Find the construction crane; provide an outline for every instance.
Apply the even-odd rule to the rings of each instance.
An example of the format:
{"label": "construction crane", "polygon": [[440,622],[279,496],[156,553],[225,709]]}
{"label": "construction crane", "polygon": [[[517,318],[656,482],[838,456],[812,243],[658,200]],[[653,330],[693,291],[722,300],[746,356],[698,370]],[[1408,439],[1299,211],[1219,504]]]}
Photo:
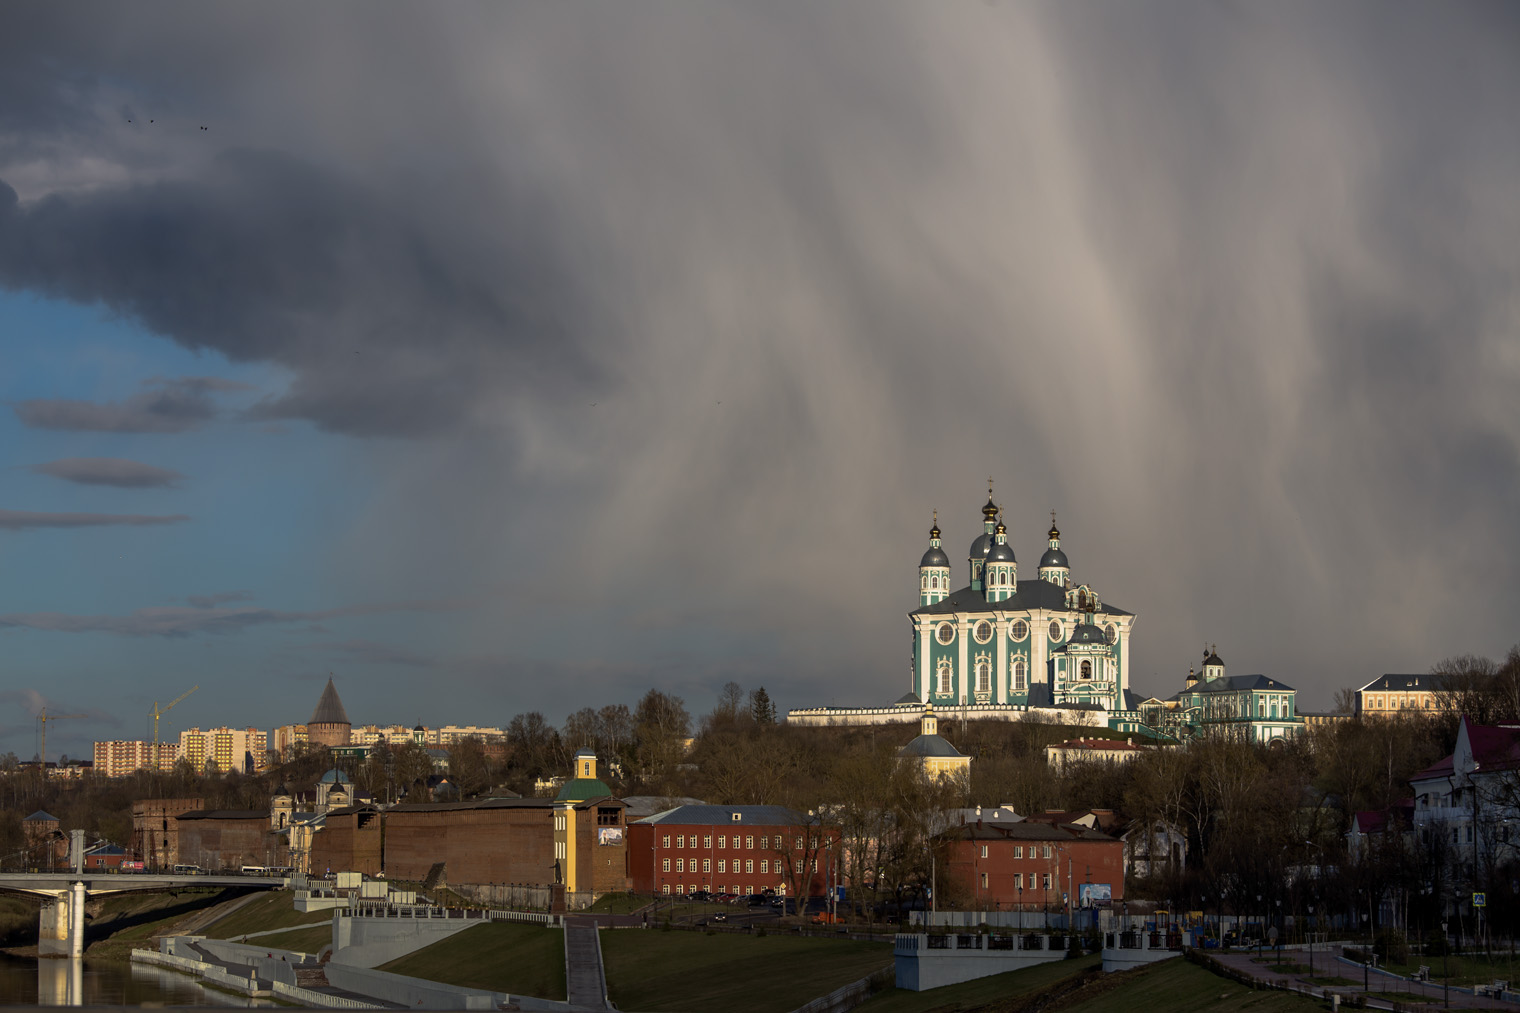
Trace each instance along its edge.
{"label": "construction crane", "polygon": [[173,707],[199,689],[198,684],[161,708],[156,700],[152,709],[149,713],[153,720],[153,731],[152,770],[156,773],[161,769],[161,761],[159,743],[159,718],[170,711]]}
{"label": "construction crane", "polygon": [[40,731],[39,760],[40,764],[39,770],[45,778],[46,758],[46,751],[45,747],[47,722],[63,719],[77,719],[89,717],[85,714],[49,714],[44,706],[37,715]]}

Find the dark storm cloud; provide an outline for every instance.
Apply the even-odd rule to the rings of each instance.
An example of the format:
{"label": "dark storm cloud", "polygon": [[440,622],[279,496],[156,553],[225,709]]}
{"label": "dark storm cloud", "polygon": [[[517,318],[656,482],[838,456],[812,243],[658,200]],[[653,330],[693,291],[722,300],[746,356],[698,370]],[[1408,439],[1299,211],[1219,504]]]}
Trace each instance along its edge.
{"label": "dark storm cloud", "polygon": [[[502,246],[477,259],[409,216],[415,195],[376,196],[359,180],[277,152],[232,149],[218,155],[199,178],[55,195],[5,211],[0,200],[0,285],[105,305],[190,348],[216,350],[234,360],[275,362],[296,370],[292,388],[253,407],[252,418],[303,418],[337,431],[376,435],[417,435],[460,424],[479,400],[537,375],[585,374],[588,368],[566,326],[575,302],[567,277],[555,266],[551,243],[529,207],[510,217]],[[96,406],[74,401],[26,401],[16,411],[29,426],[175,432],[212,417],[211,402],[171,387],[118,405]]]}
{"label": "dark storm cloud", "polygon": [[153,488],[174,486],[185,476],[179,472],[123,458],[64,458],[32,466],[32,471],[80,484],[113,486],[124,488]]}
{"label": "dark storm cloud", "polygon": [[96,431],[130,433],[179,433],[198,428],[217,416],[218,410],[212,394],[248,390],[247,385],[214,377],[186,377],[173,379],[148,381],[143,392],[121,402],[99,403],[73,399],[27,399],[13,406],[18,419],[31,428],[73,431]]}
{"label": "dark storm cloud", "polygon": [[[108,306],[185,346],[285,367],[291,384],[251,410],[359,435],[433,435],[425,446],[388,448],[394,482],[346,535],[343,577],[357,587],[519,587],[509,618],[484,613],[460,650],[511,657],[515,638],[575,643],[568,665],[643,677],[673,641],[694,647],[680,670],[720,685],[723,655],[746,654],[746,679],[874,703],[906,690],[905,624],[930,510],[936,506],[959,575],[990,471],[1028,577],[1054,506],[1078,576],[1139,617],[1133,678],[1142,690],[1171,692],[1205,638],[1218,641],[1233,670],[1275,673],[1323,705],[1334,687],[1470,649],[1502,653],[1520,593],[1517,475],[1520,291],[1520,141],[1511,107],[1520,85],[1515,12],[1499,5],[1210,5],[1156,3],[1128,7],[1058,4],[663,5],[319,8],[296,29],[266,9],[169,5],[100,12],[85,26],[49,7],[21,7],[0,40],[0,173],[25,199],[0,188],[0,285]],[[125,124],[123,107],[161,109],[170,131]]]}
{"label": "dark storm cloud", "polygon": [[[433,613],[455,611],[473,607],[477,602],[456,599],[379,602],[312,611],[293,611],[251,607],[222,608],[217,605],[244,598],[240,592],[187,599],[189,606],[157,606],[141,608],[124,615],[85,615],[51,612],[0,614],[0,627],[60,633],[102,633],[126,637],[159,637],[178,638],[204,634],[233,634],[257,627],[303,625],[324,620],[405,613]],[[5,514],[0,511],[0,527],[5,527]]]}
{"label": "dark storm cloud", "polygon": [[171,524],[189,521],[190,517],[183,515],[131,515],[88,513],[0,510],[0,530],[20,531],[47,528],[74,528],[108,526],[145,526]]}

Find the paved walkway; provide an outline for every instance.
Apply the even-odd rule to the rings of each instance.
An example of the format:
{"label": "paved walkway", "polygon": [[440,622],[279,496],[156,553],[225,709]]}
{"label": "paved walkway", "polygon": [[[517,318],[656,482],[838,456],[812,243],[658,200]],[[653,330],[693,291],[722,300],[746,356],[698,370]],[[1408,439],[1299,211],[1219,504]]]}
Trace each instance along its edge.
{"label": "paved walkway", "polygon": [[[1296,988],[1310,990],[1317,995],[1326,987],[1343,995],[1359,994],[1365,991],[1373,993],[1402,993],[1439,1009],[1443,1001],[1443,986],[1439,983],[1410,981],[1376,968],[1369,969],[1367,975],[1368,988],[1364,990],[1360,983],[1363,973],[1362,965],[1347,963],[1338,959],[1334,951],[1317,950],[1314,954],[1314,977],[1339,977],[1357,982],[1351,985],[1324,986],[1309,980],[1309,975],[1284,974],[1272,969],[1271,965],[1255,962],[1256,951],[1205,951],[1207,955],[1232,969],[1272,984],[1287,980]],[[1450,994],[1451,1005],[1463,1009],[1504,1009],[1515,1011],[1518,1004],[1451,988]],[[1309,954],[1307,948],[1285,947],[1282,953],[1296,963],[1308,964]],[[1388,1000],[1369,996],[1369,1007],[1391,1008]]]}
{"label": "paved walkway", "polygon": [[567,975],[567,999],[570,1005],[580,1009],[593,1010],[612,1009],[606,998],[606,983],[598,937],[598,916],[570,916],[565,918],[564,929]]}

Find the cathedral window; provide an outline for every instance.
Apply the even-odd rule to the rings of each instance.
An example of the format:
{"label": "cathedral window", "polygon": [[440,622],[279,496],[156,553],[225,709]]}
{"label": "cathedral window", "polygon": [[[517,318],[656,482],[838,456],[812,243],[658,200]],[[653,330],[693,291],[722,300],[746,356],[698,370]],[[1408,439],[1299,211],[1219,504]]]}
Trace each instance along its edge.
{"label": "cathedral window", "polygon": [[955,629],[953,624],[949,622],[943,622],[938,626],[936,634],[938,641],[942,644],[949,644],[954,640],[955,634]]}
{"label": "cathedral window", "polygon": [[1115,625],[1111,623],[1105,627],[1105,635],[1107,642],[1111,645],[1117,642],[1117,631]]}
{"label": "cathedral window", "polygon": [[1010,627],[1009,631],[1010,639],[1016,641],[1022,641],[1027,637],[1029,629],[1028,625],[1024,620],[1020,619],[1015,621]]}
{"label": "cathedral window", "polygon": [[977,674],[977,693],[986,693],[990,692],[990,666],[988,662],[982,661],[977,664],[976,672]]}
{"label": "cathedral window", "polygon": [[1024,661],[1020,659],[1015,661],[1013,671],[1015,691],[1021,692],[1026,689],[1026,674]]}
{"label": "cathedral window", "polygon": [[1049,624],[1048,631],[1050,640],[1059,641],[1062,637],[1062,626],[1059,620],[1052,620]]}
{"label": "cathedral window", "polygon": [[940,663],[937,670],[938,682],[938,687],[937,692],[940,694],[947,694],[951,692],[951,667],[948,661]]}
{"label": "cathedral window", "polygon": [[1080,665],[1080,678],[1085,680],[1092,678],[1092,665],[1090,660],[1083,660]]}
{"label": "cathedral window", "polygon": [[985,620],[978,622],[975,628],[974,633],[976,641],[984,644],[991,640],[994,631],[991,623]]}

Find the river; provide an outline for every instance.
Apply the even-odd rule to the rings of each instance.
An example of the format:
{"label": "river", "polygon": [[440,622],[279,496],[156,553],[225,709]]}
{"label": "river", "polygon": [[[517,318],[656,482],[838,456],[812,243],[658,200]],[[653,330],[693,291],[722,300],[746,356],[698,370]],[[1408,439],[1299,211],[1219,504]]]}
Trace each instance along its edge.
{"label": "river", "polygon": [[63,959],[22,958],[0,955],[0,1005],[49,1006],[85,1005],[92,1006],[212,1006],[239,1007],[276,1005],[268,1000],[247,998],[204,988],[188,976],[163,968],[119,962],[100,962]]}

